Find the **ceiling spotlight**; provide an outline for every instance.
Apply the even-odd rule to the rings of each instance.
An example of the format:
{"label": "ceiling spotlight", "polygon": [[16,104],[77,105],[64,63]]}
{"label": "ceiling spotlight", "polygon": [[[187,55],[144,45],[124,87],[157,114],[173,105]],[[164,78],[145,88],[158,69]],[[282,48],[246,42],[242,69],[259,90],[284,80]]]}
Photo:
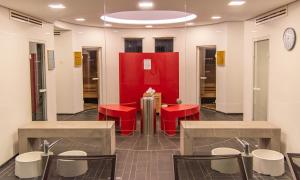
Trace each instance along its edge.
{"label": "ceiling spotlight", "polygon": [[106,27],[112,27],[112,24],[106,23],[103,25]]}
{"label": "ceiling spotlight", "polygon": [[191,26],[195,24],[196,23],[190,22],[185,24],[188,26]]}
{"label": "ceiling spotlight", "polygon": [[154,26],[150,25],[147,25],[144,27],[148,28],[152,28]]}
{"label": "ceiling spotlight", "polygon": [[87,19],[83,18],[77,18],[74,20],[79,21],[85,21]]}
{"label": "ceiling spotlight", "polygon": [[231,1],[227,4],[230,6],[240,6],[246,3],[246,1],[240,0],[235,0]]}
{"label": "ceiling spotlight", "polygon": [[145,2],[139,2],[138,6],[141,8],[145,9],[152,8],[154,6],[153,2],[145,1],[147,2],[143,1]]}
{"label": "ceiling spotlight", "polygon": [[212,16],[211,19],[216,20],[221,19],[221,16]]}
{"label": "ceiling spotlight", "polygon": [[55,4],[49,4],[48,7],[54,9],[65,9],[66,8],[63,4],[57,3]]}

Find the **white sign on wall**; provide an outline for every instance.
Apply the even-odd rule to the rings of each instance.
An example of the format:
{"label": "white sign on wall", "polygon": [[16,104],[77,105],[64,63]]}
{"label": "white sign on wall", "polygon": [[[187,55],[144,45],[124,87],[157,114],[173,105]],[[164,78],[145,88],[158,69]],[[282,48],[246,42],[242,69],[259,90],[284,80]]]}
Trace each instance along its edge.
{"label": "white sign on wall", "polygon": [[151,70],[151,59],[144,59],[144,70]]}

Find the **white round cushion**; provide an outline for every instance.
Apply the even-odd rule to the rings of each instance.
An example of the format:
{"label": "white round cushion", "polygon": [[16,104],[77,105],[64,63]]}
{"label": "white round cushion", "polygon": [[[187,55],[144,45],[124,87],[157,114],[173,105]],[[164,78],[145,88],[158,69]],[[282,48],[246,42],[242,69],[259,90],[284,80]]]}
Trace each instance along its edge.
{"label": "white round cushion", "polygon": [[284,164],[284,157],[282,153],[276,151],[265,149],[257,149],[252,152],[253,156],[253,170],[257,172],[266,175],[276,176],[280,176],[284,174],[285,173]]}
{"label": "white round cushion", "polygon": [[[66,160],[58,159],[57,162],[57,170],[59,175],[65,177],[74,177],[82,175],[86,173],[88,169],[88,165],[87,160]],[[59,156],[87,156],[87,153],[83,151],[73,150],[71,151],[67,151],[59,154]]]}
{"label": "white round cushion", "polygon": [[20,178],[32,178],[36,177],[41,176],[42,172],[41,154],[44,152],[38,151],[32,151],[34,152],[29,152],[18,155],[15,159],[15,175]]}
{"label": "white round cushion", "polygon": [[[234,174],[239,172],[240,170],[238,162],[236,158],[231,158],[233,159],[228,159],[212,160],[211,163],[211,167],[212,169],[225,174]],[[232,148],[220,147],[222,148],[216,148],[211,151],[212,155],[233,155],[240,154],[240,151],[237,150]]]}

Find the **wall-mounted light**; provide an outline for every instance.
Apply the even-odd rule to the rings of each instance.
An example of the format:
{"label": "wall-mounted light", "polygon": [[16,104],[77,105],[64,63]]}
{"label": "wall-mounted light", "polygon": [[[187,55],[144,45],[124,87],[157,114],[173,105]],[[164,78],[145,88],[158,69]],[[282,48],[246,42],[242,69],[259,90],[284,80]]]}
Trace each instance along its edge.
{"label": "wall-mounted light", "polygon": [[150,25],[147,25],[144,27],[148,28],[152,28],[154,26]]}

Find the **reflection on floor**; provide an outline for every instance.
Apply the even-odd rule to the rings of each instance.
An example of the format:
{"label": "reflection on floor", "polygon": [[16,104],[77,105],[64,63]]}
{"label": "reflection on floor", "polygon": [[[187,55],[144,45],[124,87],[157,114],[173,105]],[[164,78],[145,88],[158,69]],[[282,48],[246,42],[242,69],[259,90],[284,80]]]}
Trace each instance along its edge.
{"label": "reflection on floor", "polygon": [[210,110],[216,110],[216,104],[203,104],[202,103],[201,108],[204,108]]}
{"label": "reflection on floor", "polygon": [[97,109],[98,108],[98,104],[94,103],[84,103],[84,110],[88,110]]}
{"label": "reflection on floor", "polygon": [[[179,154],[179,134],[173,137],[169,137],[159,131],[154,137],[146,137],[140,134],[139,128],[137,130],[132,136],[121,136],[117,132],[117,153],[116,180],[172,180],[174,179],[172,155]],[[64,139],[54,146],[53,150],[55,154],[68,150],[76,149],[85,151],[90,155],[95,155],[101,146],[95,139],[85,139],[74,138],[70,139]],[[195,140],[194,150],[195,154],[210,154],[211,149],[218,147],[232,147],[242,151],[242,148],[235,139],[225,139],[215,138],[213,139],[199,139]],[[232,121],[237,121],[242,120],[242,115],[228,115],[209,110],[201,110],[201,120],[216,121],[216,120],[223,121],[227,120]],[[64,121],[93,121],[97,119],[97,110],[90,110],[74,115],[59,115],[57,120]],[[0,169],[0,180],[5,179],[14,180],[12,179],[17,179],[14,175],[14,163],[12,161]],[[267,179],[291,179],[291,175],[288,171],[284,176],[277,178],[255,174],[253,178],[262,180]],[[246,140],[252,144],[251,149],[256,149],[256,140],[250,139]],[[201,171],[210,167],[202,167]],[[237,179],[232,176],[230,179]],[[140,127],[138,121],[137,126]]]}

